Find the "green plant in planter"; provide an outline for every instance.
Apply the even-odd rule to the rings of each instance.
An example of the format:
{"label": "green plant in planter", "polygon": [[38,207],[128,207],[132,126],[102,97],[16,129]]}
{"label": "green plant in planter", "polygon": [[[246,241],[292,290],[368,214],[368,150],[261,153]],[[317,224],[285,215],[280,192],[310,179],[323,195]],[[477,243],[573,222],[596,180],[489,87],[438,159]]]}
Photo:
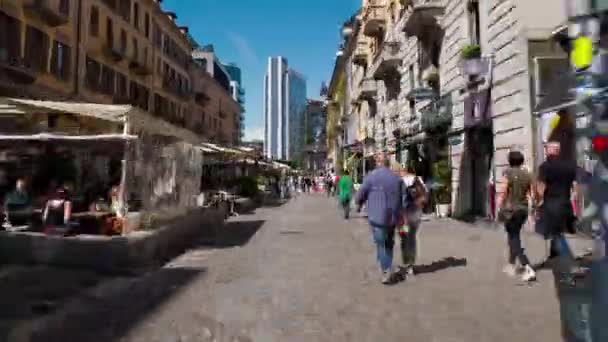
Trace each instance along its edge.
{"label": "green plant in planter", "polygon": [[442,185],[434,191],[435,195],[435,200],[437,204],[451,204],[451,179],[452,175],[451,168],[447,160],[442,160],[433,164],[433,176],[437,182]]}
{"label": "green plant in planter", "polygon": [[465,45],[461,50],[461,58],[464,59],[474,59],[481,58],[481,49],[479,45],[475,44],[471,44],[469,45]]}

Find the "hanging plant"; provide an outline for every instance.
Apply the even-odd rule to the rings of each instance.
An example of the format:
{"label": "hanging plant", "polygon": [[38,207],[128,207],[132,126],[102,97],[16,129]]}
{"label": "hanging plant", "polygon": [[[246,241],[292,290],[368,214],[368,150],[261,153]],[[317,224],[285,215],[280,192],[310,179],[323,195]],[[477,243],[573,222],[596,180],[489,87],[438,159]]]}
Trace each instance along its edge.
{"label": "hanging plant", "polygon": [[479,45],[477,44],[470,44],[462,47],[461,52],[461,58],[467,60],[472,59],[476,59],[481,58],[481,49]]}

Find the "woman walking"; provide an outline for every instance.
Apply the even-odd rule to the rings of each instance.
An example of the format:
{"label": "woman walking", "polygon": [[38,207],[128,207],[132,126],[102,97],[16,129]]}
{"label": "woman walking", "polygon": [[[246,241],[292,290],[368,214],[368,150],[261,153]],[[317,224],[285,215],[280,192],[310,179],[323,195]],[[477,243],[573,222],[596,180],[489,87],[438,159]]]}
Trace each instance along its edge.
{"label": "woman walking", "polygon": [[398,228],[403,265],[401,266],[408,276],[414,275],[414,266],[416,261],[418,250],[418,231],[420,226],[423,206],[426,200],[426,189],[422,180],[410,168],[401,168],[400,175],[404,183],[405,190],[404,207],[404,225]]}
{"label": "woman walking", "polygon": [[536,275],[522,246],[521,239],[521,233],[522,227],[528,218],[528,207],[532,186],[532,175],[522,167],[524,162],[524,157],[522,153],[518,151],[511,151],[508,156],[509,168],[505,172],[502,180],[497,204],[499,209],[498,219],[504,222],[508,238],[509,253],[508,264],[504,267],[504,272],[514,277],[519,270],[515,262],[519,260],[522,271],[522,279],[525,281],[531,281],[536,279]]}

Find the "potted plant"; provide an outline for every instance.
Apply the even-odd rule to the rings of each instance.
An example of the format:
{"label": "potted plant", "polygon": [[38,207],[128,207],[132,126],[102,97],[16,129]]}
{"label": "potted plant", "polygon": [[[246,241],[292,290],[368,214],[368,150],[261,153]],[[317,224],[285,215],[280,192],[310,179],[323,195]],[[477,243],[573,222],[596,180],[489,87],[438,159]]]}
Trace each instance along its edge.
{"label": "potted plant", "polygon": [[478,75],[484,73],[485,68],[485,64],[482,58],[481,49],[479,45],[475,44],[471,44],[461,47],[461,71],[466,75]]}
{"label": "potted plant", "polygon": [[438,184],[434,192],[436,207],[436,215],[441,218],[449,216],[451,200],[451,169],[447,160],[443,160],[436,162],[433,166],[433,176]]}

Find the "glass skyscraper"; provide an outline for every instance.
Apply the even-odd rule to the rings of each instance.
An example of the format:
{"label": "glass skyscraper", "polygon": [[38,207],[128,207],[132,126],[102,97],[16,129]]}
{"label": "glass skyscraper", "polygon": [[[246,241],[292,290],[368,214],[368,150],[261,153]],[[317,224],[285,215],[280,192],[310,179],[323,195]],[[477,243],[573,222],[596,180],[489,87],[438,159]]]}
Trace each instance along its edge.
{"label": "glass skyscraper", "polygon": [[264,146],[264,153],[266,157],[282,160],[292,160],[300,155],[304,146],[304,119],[306,108],[306,80],[301,74],[288,68],[287,60],[282,57],[270,57],[268,63],[268,69],[265,77],[264,92],[265,133]]}

